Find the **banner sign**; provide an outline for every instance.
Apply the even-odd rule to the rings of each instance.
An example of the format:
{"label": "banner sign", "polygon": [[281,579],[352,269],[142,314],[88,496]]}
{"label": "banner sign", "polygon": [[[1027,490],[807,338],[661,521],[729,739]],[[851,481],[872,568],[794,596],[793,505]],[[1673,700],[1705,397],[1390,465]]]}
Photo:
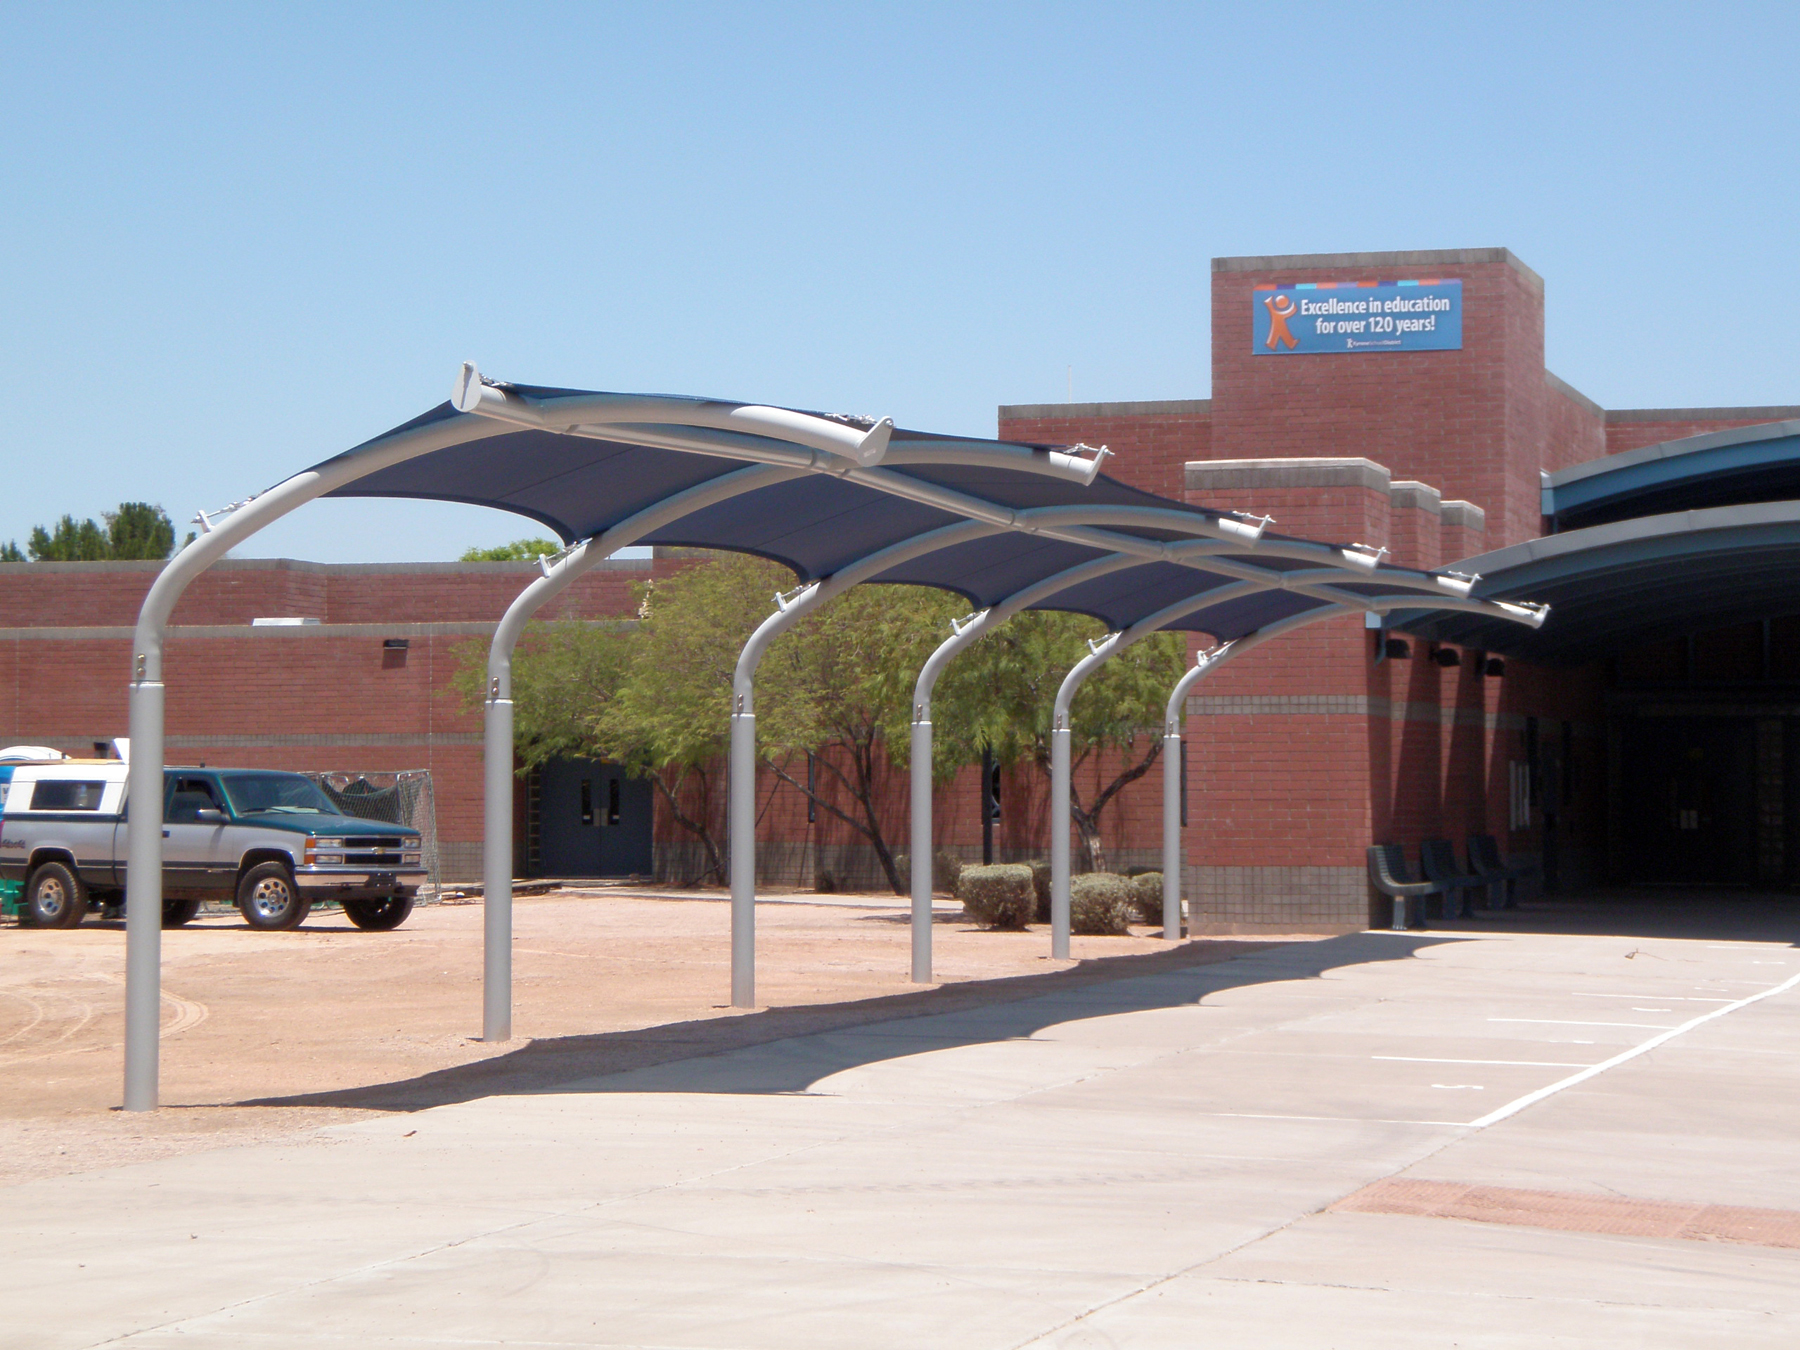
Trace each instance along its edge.
{"label": "banner sign", "polygon": [[1462,349],[1462,281],[1433,279],[1386,282],[1328,282],[1256,287],[1253,291],[1253,353],[1259,355],[1451,350]]}

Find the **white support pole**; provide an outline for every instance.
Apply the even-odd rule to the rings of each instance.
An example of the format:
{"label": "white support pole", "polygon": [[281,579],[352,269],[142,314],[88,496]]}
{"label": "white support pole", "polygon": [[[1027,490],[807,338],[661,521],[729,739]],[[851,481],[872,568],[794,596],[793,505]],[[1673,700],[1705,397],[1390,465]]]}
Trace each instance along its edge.
{"label": "white support pole", "polygon": [[750,693],[735,694],[730,725],[728,843],[730,888],[731,960],[731,1005],[737,1008],[755,1007],[755,888],[757,855],[755,843],[756,809],[756,741],[755,718]]}
{"label": "white support pole", "polygon": [[1070,707],[1074,694],[1090,673],[1123,646],[1134,640],[1141,624],[1126,632],[1110,634],[1098,642],[1090,642],[1090,654],[1078,662],[1060,684],[1053,707],[1051,738],[1052,794],[1049,826],[1051,834],[1052,959],[1070,958],[1070,891],[1071,869],[1070,857],[1071,805],[1071,744]]}
{"label": "white support pole", "polygon": [[911,903],[910,924],[911,946],[911,981],[917,984],[932,982],[933,895],[934,865],[932,830],[933,752],[933,729],[928,702],[915,702],[910,741],[910,795]]}
{"label": "white support pole", "polygon": [[778,597],[779,608],[755,630],[742,649],[734,674],[730,735],[728,804],[731,911],[731,1003],[735,1008],[755,1007],[756,759],[756,727],[754,707],[754,674],[769,644],[832,595],[848,588],[847,584],[832,586],[834,578],[812,583],[790,596]]}
{"label": "white support pole", "polygon": [[127,930],[124,1110],[149,1111],[158,1105],[159,1064],[162,843],[164,684],[142,679],[131,686],[129,698],[130,762],[128,769],[128,799],[136,804],[129,816],[127,854],[128,902],[126,916]]}
{"label": "white support pole", "polygon": [[484,726],[483,985],[482,1039],[488,1043],[510,1040],[512,1032],[512,882],[514,702],[510,697],[499,697],[499,681],[490,680],[490,697],[485,707]]}
{"label": "white support pole", "polygon": [[1181,871],[1183,864],[1181,805],[1181,758],[1182,752],[1181,721],[1170,719],[1166,724],[1163,740],[1162,879],[1162,915],[1164,940],[1177,941],[1182,935],[1181,904]]}
{"label": "white support pole", "polygon": [[1066,723],[1066,715],[1060,714],[1051,732],[1052,796],[1050,819],[1051,839],[1051,893],[1052,959],[1067,960],[1070,955],[1070,895],[1071,759],[1070,730]]}

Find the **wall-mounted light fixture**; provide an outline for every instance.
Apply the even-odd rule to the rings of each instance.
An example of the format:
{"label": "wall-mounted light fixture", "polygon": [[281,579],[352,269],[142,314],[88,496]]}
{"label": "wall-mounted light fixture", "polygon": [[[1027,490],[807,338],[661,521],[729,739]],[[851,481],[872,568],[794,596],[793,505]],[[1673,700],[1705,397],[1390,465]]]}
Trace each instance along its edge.
{"label": "wall-mounted light fixture", "polygon": [[1482,672],[1485,676],[1498,678],[1503,676],[1505,672],[1505,663],[1503,659],[1496,657],[1489,657],[1482,666]]}
{"label": "wall-mounted light fixture", "polygon": [[408,638],[388,638],[383,640],[383,649],[390,651],[404,651],[409,649],[410,643]]}
{"label": "wall-mounted light fixture", "polygon": [[1410,645],[1406,640],[1398,638],[1386,638],[1385,643],[1384,654],[1387,659],[1405,660],[1410,659],[1411,653]]}
{"label": "wall-mounted light fixture", "polygon": [[1461,666],[1461,653],[1452,647],[1437,646],[1431,651],[1430,659],[1441,667],[1452,667]]}

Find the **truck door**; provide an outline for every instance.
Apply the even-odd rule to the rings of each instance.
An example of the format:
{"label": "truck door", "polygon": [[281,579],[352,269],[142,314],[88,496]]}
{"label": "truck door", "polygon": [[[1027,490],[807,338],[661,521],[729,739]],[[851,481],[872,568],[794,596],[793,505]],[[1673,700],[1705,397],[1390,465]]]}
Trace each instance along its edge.
{"label": "truck door", "polygon": [[[224,861],[226,818],[218,787],[208,777],[170,773],[166,778],[164,822],[164,892],[171,897],[230,892],[236,873],[236,860]],[[207,813],[217,813],[211,819],[202,816]]]}

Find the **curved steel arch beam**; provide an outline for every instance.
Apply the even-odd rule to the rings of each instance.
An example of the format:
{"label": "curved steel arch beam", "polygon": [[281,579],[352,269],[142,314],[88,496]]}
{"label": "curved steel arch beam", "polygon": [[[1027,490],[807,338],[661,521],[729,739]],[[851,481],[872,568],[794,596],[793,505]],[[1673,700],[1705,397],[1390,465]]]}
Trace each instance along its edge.
{"label": "curved steel arch beam", "polygon": [[[1053,706],[1052,725],[1051,877],[1052,957],[1066,960],[1069,952],[1070,814],[1071,736],[1068,713],[1074,694],[1094,670],[1117,653],[1181,617],[1247,593],[1269,588],[1257,581],[1247,581],[1175,603],[1090,646],[1090,654],[1075,665],[1059,687]],[[1409,603],[1407,595],[1365,596],[1345,592],[1334,603],[1312,614],[1292,617],[1321,619],[1356,610],[1383,612]],[[1490,614],[1492,602],[1450,596],[1440,603],[1441,608],[1467,608]],[[1544,616],[1537,607],[1508,606],[1518,613],[1515,621],[1536,626]],[[1286,621],[1268,627],[1269,638],[1300,625]],[[1165,934],[1168,930],[1168,881],[1165,873]],[[1310,594],[1314,588],[1287,588]],[[1165,791],[1169,770],[1165,765]],[[1165,799],[1165,829],[1168,807]]]}
{"label": "curved steel arch beam", "polygon": [[932,769],[934,729],[930,704],[935,684],[952,658],[1015,614],[1063,590],[1110,573],[1144,565],[1140,558],[1115,554],[1085,563],[1034,583],[964,621],[928,658],[915,681],[910,747],[911,942],[912,982],[929,983],[932,970],[932,868],[933,792]]}
{"label": "curved steel arch beam", "polygon": [[674,520],[714,504],[802,475],[806,470],[789,466],[754,464],[673,495],[564,552],[509,605],[491,640],[487,666],[487,695],[484,709],[483,970],[483,1041],[505,1041],[511,1038],[512,1002],[511,951],[512,938],[514,702],[512,696],[512,658],[528,621],[544,606],[609,555]]}
{"label": "curved steel arch beam", "polygon": [[164,750],[163,650],[168,620],[178,600],[195,578],[240,542],[309,501],[372,472],[441,449],[498,434],[492,426],[468,421],[433,424],[370,442],[287,479],[232,510],[216,528],[204,518],[204,532],[175,555],[159,573],[142,603],[134,633],[128,719],[131,749],[127,791],[140,808],[129,813],[127,828],[127,933],[123,1107],[131,1112],[155,1109],[158,1097],[162,872],[161,810]]}
{"label": "curved steel arch beam", "polygon": [[1183,858],[1180,814],[1182,729],[1185,722],[1185,700],[1193,685],[1225,662],[1294,629],[1354,611],[1342,606],[1331,606],[1294,615],[1199,654],[1194,665],[1174,685],[1166,705],[1163,742],[1163,804],[1162,821],[1163,935],[1167,941],[1181,938],[1181,905]]}
{"label": "curved steel arch beam", "polygon": [[[216,528],[204,517],[202,536],[180,551],[161,571],[142,604],[134,636],[129,718],[133,751],[128,790],[139,802],[160,801],[164,751],[163,647],[168,620],[177,601],[193,580],[236,544],[305,503],[380,470],[444,448],[504,434],[510,419],[493,416],[494,397],[508,407],[512,400],[483,384],[473,366],[466,363],[459,377],[455,403],[465,413],[476,403],[487,416],[456,419],[398,432],[370,441],[291,477],[233,509]],[[782,409],[693,404],[684,411],[675,407],[690,401],[649,399],[625,411],[714,425],[715,441],[683,448],[802,471],[825,468],[824,456],[838,473],[880,457],[893,424],[885,419],[866,431],[830,419]],[[127,909],[126,1025],[123,1106],[130,1111],[154,1110],[158,1097],[162,858],[159,812],[139,810],[127,824],[127,893],[136,899]]]}
{"label": "curved steel arch beam", "polygon": [[1000,527],[978,521],[965,521],[936,529],[883,549],[777,600],[778,608],[753,632],[742,650],[734,672],[729,755],[728,821],[732,948],[732,1006],[755,1007],[755,894],[756,860],[755,827],[756,723],[754,705],[754,675],[766,650],[774,639],[832,598],[888,568],[914,557],[999,532]]}

